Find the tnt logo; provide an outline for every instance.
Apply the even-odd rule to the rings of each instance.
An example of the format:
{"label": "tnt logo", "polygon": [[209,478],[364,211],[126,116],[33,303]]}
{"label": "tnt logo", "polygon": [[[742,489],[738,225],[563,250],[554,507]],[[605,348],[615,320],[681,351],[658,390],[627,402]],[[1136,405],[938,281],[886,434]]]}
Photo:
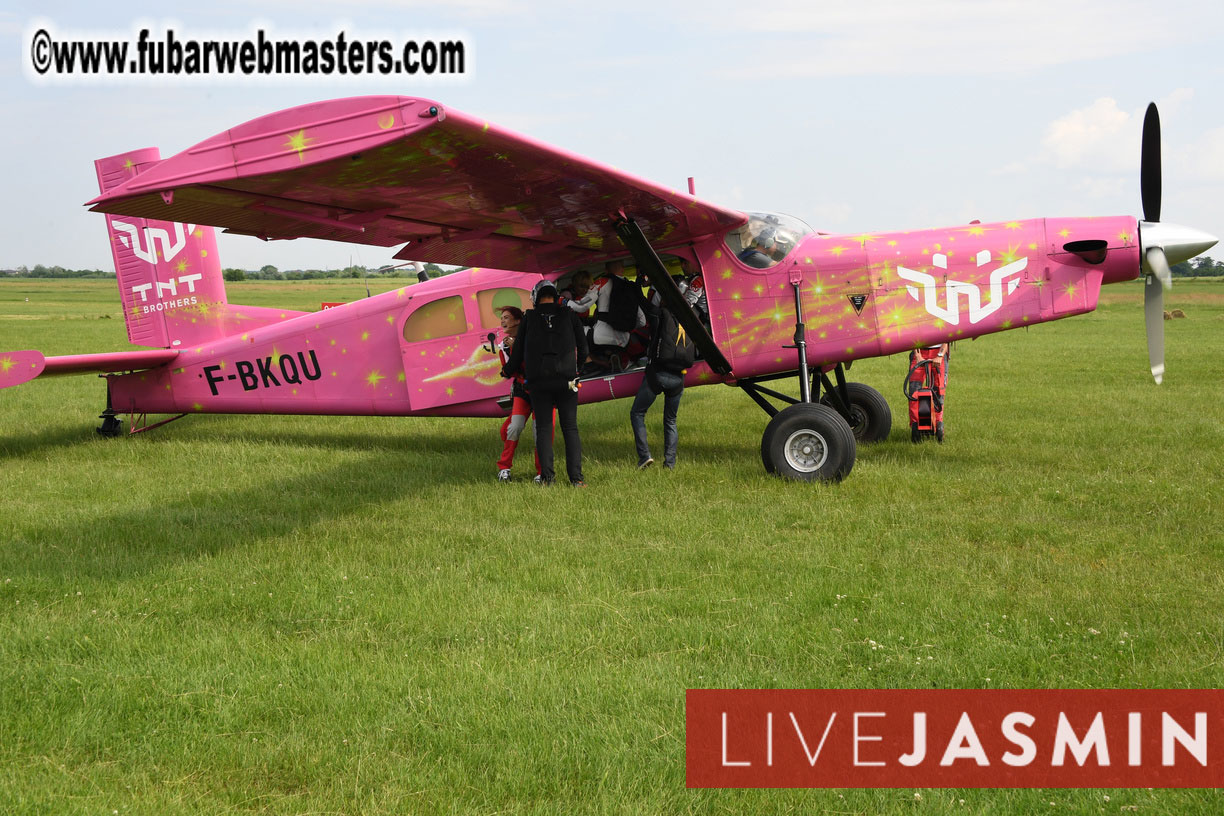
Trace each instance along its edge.
{"label": "tnt logo", "polygon": [[113,218],[111,224],[118,233],[118,240],[138,258],[150,264],[157,265],[159,252],[154,244],[161,243],[160,254],[162,260],[169,262],[185,247],[187,236],[196,228],[194,224],[173,223],[174,237],[173,242],[168,230],[158,227],[145,227],[143,244],[141,240],[141,231],[136,226]]}
{"label": "tnt logo", "polygon": [[133,295],[139,294],[143,302],[148,302],[148,292],[156,286],[156,298],[160,300],[168,293],[172,297],[178,297],[178,284],[185,284],[187,293],[195,293],[195,283],[202,279],[203,275],[198,273],[178,277],[165,282],[160,281],[142,284],[131,287]]}

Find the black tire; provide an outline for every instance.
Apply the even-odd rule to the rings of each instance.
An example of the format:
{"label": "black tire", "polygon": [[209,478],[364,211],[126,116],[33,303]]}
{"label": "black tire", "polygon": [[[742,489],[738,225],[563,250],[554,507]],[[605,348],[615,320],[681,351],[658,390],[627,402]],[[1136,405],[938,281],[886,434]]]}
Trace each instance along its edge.
{"label": "black tire", "polygon": [[[873,443],[886,440],[890,434],[892,418],[890,406],[884,396],[874,388],[862,383],[850,382],[847,386],[851,416],[843,417],[849,425],[858,443]],[[819,402],[830,407],[834,407],[831,397],[827,395]]]}
{"label": "black tire", "polygon": [[123,434],[122,425],[122,420],[113,416],[104,416],[102,425],[95,429],[98,434],[105,438],[115,438]]}
{"label": "black tire", "polygon": [[767,426],[762,439],[762,459],[767,471],[785,478],[808,481],[839,481],[851,472],[856,458],[856,445],[853,434],[843,418],[834,410],[825,406],[811,403],[792,405],[776,414]]}

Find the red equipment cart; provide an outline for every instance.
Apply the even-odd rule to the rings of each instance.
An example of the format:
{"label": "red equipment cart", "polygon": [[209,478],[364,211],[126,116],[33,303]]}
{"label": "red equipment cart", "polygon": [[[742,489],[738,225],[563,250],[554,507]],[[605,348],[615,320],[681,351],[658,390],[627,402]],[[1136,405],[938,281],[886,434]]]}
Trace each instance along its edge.
{"label": "red equipment cart", "polygon": [[912,442],[917,443],[925,436],[934,436],[937,442],[942,443],[944,439],[944,424],[943,419],[950,353],[950,345],[944,344],[913,350],[910,354],[910,367],[904,385],[904,392],[909,402],[909,414]]}

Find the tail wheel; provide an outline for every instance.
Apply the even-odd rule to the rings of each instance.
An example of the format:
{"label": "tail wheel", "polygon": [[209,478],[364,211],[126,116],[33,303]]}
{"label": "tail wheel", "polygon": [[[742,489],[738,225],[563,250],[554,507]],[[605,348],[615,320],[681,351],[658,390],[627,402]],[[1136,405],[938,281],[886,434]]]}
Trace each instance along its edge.
{"label": "tail wheel", "polygon": [[[857,442],[864,443],[871,443],[887,440],[891,429],[892,415],[887,401],[881,393],[866,384],[855,382],[845,384],[849,400],[850,416],[845,418],[850,427]],[[833,407],[832,399],[826,395],[821,401],[822,405]]]}
{"label": "tail wheel", "polygon": [[851,472],[856,458],[856,444],[853,434],[844,419],[833,409],[819,404],[801,403],[786,408],[772,418],[762,437],[762,460],[767,471],[786,478],[809,481],[839,481]]}
{"label": "tail wheel", "polygon": [[103,420],[102,425],[95,429],[98,434],[107,438],[119,437],[122,433],[122,420],[116,416],[112,410],[108,409],[98,418]]}

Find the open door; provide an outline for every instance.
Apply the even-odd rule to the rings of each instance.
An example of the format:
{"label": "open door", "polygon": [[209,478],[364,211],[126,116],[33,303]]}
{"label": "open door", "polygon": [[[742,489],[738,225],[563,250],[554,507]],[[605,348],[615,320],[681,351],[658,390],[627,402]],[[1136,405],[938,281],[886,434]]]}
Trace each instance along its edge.
{"label": "open door", "polygon": [[411,410],[419,410],[502,397],[510,392],[510,383],[500,377],[501,360],[491,349],[487,335],[494,332],[500,340],[500,306],[517,306],[525,311],[530,305],[530,289],[541,276],[507,272],[501,276],[489,276],[486,270],[478,284],[472,284],[470,275],[456,281],[454,286],[430,287],[429,291],[411,296],[409,304],[399,320],[401,354]]}

